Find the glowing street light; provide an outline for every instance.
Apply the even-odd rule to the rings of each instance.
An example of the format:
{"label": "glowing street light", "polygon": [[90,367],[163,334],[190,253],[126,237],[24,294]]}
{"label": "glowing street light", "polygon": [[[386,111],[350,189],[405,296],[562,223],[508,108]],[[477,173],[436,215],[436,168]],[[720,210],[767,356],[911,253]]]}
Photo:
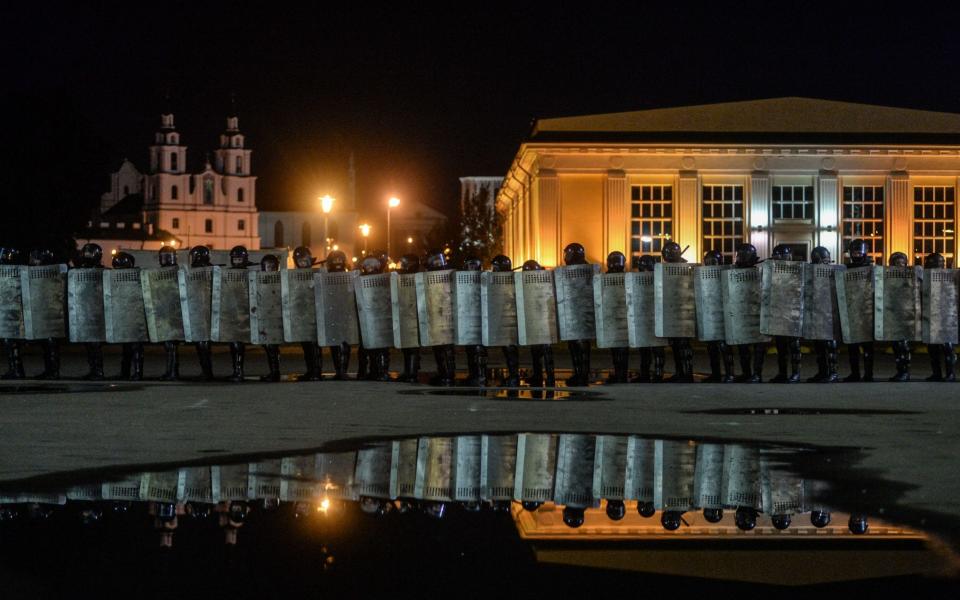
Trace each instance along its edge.
{"label": "glowing street light", "polygon": [[387,253],[388,257],[391,256],[391,213],[392,209],[397,208],[400,204],[400,199],[396,197],[390,197],[388,201],[387,220]]}
{"label": "glowing street light", "polygon": [[413,242],[413,238],[412,237],[408,237],[407,239],[407,243],[410,244],[414,243]]}

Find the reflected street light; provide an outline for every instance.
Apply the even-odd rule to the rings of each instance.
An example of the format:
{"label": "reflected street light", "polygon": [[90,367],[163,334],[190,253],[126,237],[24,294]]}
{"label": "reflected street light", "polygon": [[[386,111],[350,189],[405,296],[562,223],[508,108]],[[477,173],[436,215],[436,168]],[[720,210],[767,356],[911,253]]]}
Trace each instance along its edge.
{"label": "reflected street light", "polygon": [[400,204],[400,199],[396,197],[390,197],[388,201],[387,222],[387,254],[389,258],[391,255],[391,215],[392,209],[398,207]]}
{"label": "reflected street light", "polygon": [[319,198],[321,206],[321,209],[324,215],[324,249],[325,255],[329,250],[328,243],[329,239],[328,234],[328,224],[329,214],[332,210],[335,200],[336,199],[328,194]]}
{"label": "reflected street light", "polygon": [[359,228],[361,232],[363,239],[363,250],[362,254],[365,256],[367,252],[367,239],[369,235],[371,228],[370,224],[360,224]]}

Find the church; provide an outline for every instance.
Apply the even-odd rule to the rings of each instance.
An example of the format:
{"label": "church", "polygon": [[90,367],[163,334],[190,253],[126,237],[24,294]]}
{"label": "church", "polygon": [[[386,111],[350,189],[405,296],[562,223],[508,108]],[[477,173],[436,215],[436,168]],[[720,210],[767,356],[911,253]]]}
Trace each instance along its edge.
{"label": "church", "polygon": [[892,252],[904,252],[918,263],[927,252],[941,252],[951,267],[955,264],[955,236],[960,166],[960,114],[945,113],[803,98],[792,97],[537,120],[516,154],[496,201],[504,226],[504,247],[516,265],[533,258],[548,267],[560,264],[563,246],[574,241],[584,244],[591,262],[602,263],[609,252],[621,250],[634,262],[643,254],[658,255],[664,243],[672,240],[687,248],[684,258],[697,263],[705,251],[719,249],[730,262],[739,243],[751,242],[765,258],[776,244],[789,244],[797,259],[808,260],[811,249],[823,245],[839,263],[851,239],[866,239],[875,262],[883,265]]}

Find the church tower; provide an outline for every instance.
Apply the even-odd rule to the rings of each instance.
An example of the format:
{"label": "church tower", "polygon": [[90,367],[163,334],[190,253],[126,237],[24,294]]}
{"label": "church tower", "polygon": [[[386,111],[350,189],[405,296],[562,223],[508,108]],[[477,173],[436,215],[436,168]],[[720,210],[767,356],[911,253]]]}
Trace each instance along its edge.
{"label": "church tower", "polygon": [[225,235],[234,239],[237,244],[243,244],[249,247],[253,244],[258,244],[259,236],[257,228],[255,189],[256,177],[251,175],[251,150],[245,147],[245,137],[239,129],[239,120],[235,110],[231,110],[230,116],[226,120],[226,130],[220,135],[220,145],[215,154],[215,170],[220,181],[220,186],[226,211],[233,215],[225,221]]}
{"label": "church tower", "polygon": [[[182,206],[189,197],[189,177],[187,173],[186,156],[187,147],[180,144],[180,134],[176,131],[172,112],[165,112],[161,117],[161,128],[155,133],[154,142],[149,148],[150,162],[149,172],[145,179],[145,210]],[[154,222],[155,226],[169,229],[170,223]]]}

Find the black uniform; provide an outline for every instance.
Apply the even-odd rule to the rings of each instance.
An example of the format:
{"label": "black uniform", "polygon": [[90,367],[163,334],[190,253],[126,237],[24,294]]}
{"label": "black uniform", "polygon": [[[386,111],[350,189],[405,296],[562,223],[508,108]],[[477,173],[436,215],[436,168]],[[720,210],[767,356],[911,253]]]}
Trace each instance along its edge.
{"label": "black uniform", "polygon": [[[567,341],[572,363],[573,375],[565,381],[568,386],[588,386],[590,381],[590,362],[591,344],[589,339]],[[578,243],[571,243],[564,248],[564,262],[567,266],[587,264],[584,246]]]}
{"label": "black uniform", "polygon": [[[306,370],[304,374],[297,376],[297,381],[318,381],[322,380],[322,351],[318,343],[311,341],[305,341],[300,343],[303,351]],[[294,249],[294,263],[296,269],[302,269],[312,271],[315,261],[309,248],[304,246]],[[317,318],[322,318],[322,315],[317,315]]]}
{"label": "black uniform", "polygon": [[[420,351],[419,347],[413,347],[411,348],[403,348],[402,351],[404,362],[404,368],[403,373],[399,376],[398,381],[410,383],[418,383],[420,364]],[[398,272],[400,274],[416,274],[420,269],[420,260],[418,256],[411,254],[407,254],[400,257]]]}
{"label": "black uniform", "polygon": [[[931,363],[932,373],[926,380],[936,382],[947,381],[951,382],[956,380],[955,371],[957,359],[954,343],[945,343],[943,344],[928,344],[927,348]],[[946,260],[941,254],[934,252],[925,257],[924,264],[924,269],[946,269]]]}
{"label": "black uniform", "polygon": [[[121,369],[121,379],[127,379],[133,381],[138,381],[143,379],[144,347],[143,342],[129,342],[122,345]],[[114,257],[112,261],[112,267],[115,269],[130,269],[135,268],[135,258],[127,252],[119,252]]]}
{"label": "black uniform", "polygon": [[[530,345],[532,360],[532,371],[531,376],[528,380],[528,384],[532,387],[555,387],[555,379],[554,358],[551,345],[547,344]],[[522,271],[545,270],[537,261],[529,260],[522,265]]]}
{"label": "black uniform", "polygon": [[[659,383],[663,381],[665,358],[665,352],[664,347],[660,346],[654,347],[641,347],[639,350],[641,360],[638,376],[631,381],[634,383]],[[638,258],[637,265],[638,271],[643,272],[653,272],[655,263],[654,257],[648,255],[644,255]]]}
{"label": "black uniform", "polygon": [[[238,383],[244,381],[244,370],[245,348],[244,342],[230,342],[229,346],[230,348],[232,367],[232,374],[227,380]],[[230,257],[231,269],[237,269],[246,271],[248,266],[252,265],[249,260],[249,254],[247,249],[243,246],[234,246],[230,252]]]}
{"label": "black uniform", "polygon": [[[168,340],[163,343],[165,352],[166,362],[165,372],[161,375],[160,379],[166,381],[173,381],[179,379],[179,365],[178,354],[180,341]],[[177,259],[175,247],[167,246],[163,246],[159,251],[159,256],[158,256],[160,267],[172,267],[177,265]]]}
{"label": "black uniform", "polygon": [[[265,344],[263,345],[267,358],[269,374],[261,376],[260,380],[264,382],[279,382],[281,378],[280,371],[280,348],[279,344]],[[273,255],[265,255],[261,260],[261,272],[279,272],[279,260],[277,256]]]}
{"label": "black uniform", "polygon": [[[834,383],[839,381],[838,368],[838,344],[836,339],[831,340],[817,340],[813,342],[816,356],[818,369],[816,375],[808,378],[806,382],[817,383]],[[827,265],[831,262],[830,251],[823,247],[815,247],[811,253],[811,263]]]}
{"label": "black uniform", "polygon": [[[482,387],[486,385],[486,373],[488,353],[486,347],[481,344],[469,345],[465,347],[467,357],[468,371],[468,377],[466,382],[467,386]],[[463,270],[468,271],[482,271],[482,260],[476,257],[469,257],[464,260]]]}
{"label": "black uniform", "polygon": [[[737,382],[754,383],[762,382],[762,370],[767,347],[767,343],[756,343],[754,344],[742,344],[738,346],[738,351],[742,374],[737,378]],[[758,262],[756,248],[750,244],[742,244],[737,251],[734,268],[751,269],[755,268]]]}
{"label": "black uniform", "polygon": [[[847,344],[851,372],[844,380],[844,382],[856,382],[860,381],[869,382],[873,381],[874,353],[874,342]],[[867,243],[860,239],[851,240],[848,250],[850,258],[849,267],[854,268],[870,266],[874,263],[867,253]],[[863,372],[861,376],[860,363],[861,352],[863,360]]]}
{"label": "black uniform", "polygon": [[[213,381],[211,341],[207,340],[195,342],[195,346],[197,353],[203,378],[207,381]],[[211,265],[209,249],[205,246],[193,246],[189,252],[190,264],[191,268],[197,268],[210,267]]]}
{"label": "black uniform", "polygon": [[[693,374],[693,353],[690,338],[670,338],[669,342],[672,350],[675,366],[674,374],[666,380],[672,383],[689,383],[694,381]],[[667,242],[663,247],[661,254],[664,263],[687,263],[682,257],[682,250],[677,242]]]}
{"label": "black uniform", "polygon": [[[777,352],[778,366],[778,374],[770,381],[774,383],[799,383],[802,355],[801,350],[800,337],[786,336],[773,336]],[[778,244],[773,251],[772,260],[792,261],[793,255],[788,245]]]}
{"label": "black uniform", "polygon": [[[910,380],[911,347],[908,340],[900,340],[892,342],[892,349],[895,357],[896,373],[887,380],[894,382],[906,382]],[[900,252],[892,253],[889,259],[889,266],[894,267],[907,267],[909,259],[905,253]]]}
{"label": "black uniform", "polygon": [[[25,379],[25,373],[22,360],[22,340],[16,339],[2,339],[2,343],[5,349],[8,362],[8,369],[0,378],[4,380],[19,379]],[[16,265],[21,264],[21,257],[20,252],[16,249],[8,247],[2,247],[0,250],[0,265]]]}
{"label": "black uniform", "polygon": [[[732,350],[724,340],[707,341],[707,348],[711,371],[710,376],[704,379],[704,383],[728,383],[734,381],[734,359]],[[703,262],[704,266],[718,266],[723,264],[723,255],[718,249],[705,252]],[[721,371],[721,361],[723,365],[723,371]]]}
{"label": "black uniform", "polygon": [[[606,384],[628,383],[628,373],[629,347],[618,347],[616,348],[611,348],[611,352],[613,371],[607,378],[605,382]],[[622,252],[614,251],[608,255],[606,263],[607,267],[607,273],[624,273],[626,269],[626,257]]]}

